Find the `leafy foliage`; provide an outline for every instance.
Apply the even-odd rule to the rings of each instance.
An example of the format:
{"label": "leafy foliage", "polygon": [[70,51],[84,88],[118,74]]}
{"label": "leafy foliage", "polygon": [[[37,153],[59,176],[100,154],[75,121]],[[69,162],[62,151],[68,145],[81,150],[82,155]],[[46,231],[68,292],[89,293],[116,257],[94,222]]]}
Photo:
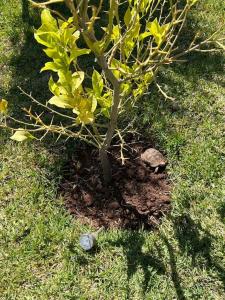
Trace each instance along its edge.
{"label": "leafy foliage", "polygon": [[[41,26],[34,33],[36,41],[45,47],[44,51],[49,60],[40,71],[49,71],[53,73],[49,80],[49,89],[53,95],[45,105],[30,96],[31,100],[53,113],[70,121],[70,125],[61,123],[55,126],[53,118],[50,124],[45,124],[44,120],[30,109],[25,109],[30,119],[34,121],[35,125],[25,123],[27,132],[32,128],[33,132],[44,132],[42,138],[49,132],[56,133],[59,137],[63,136],[81,139],[100,149],[102,165],[108,166],[107,160],[107,152],[115,135],[119,136],[123,145],[123,139],[120,128],[118,128],[118,118],[123,118],[127,110],[135,106],[145,93],[148,93],[149,85],[154,81],[164,97],[168,97],[157,83],[157,74],[162,65],[167,65],[179,60],[180,57],[192,51],[201,51],[202,46],[214,43],[223,48],[222,40],[216,40],[216,34],[205,40],[197,43],[196,36],[188,48],[180,51],[176,44],[184,26],[188,13],[197,0],[187,0],[185,5],[181,9],[178,0],[163,1],[153,0],[125,0],[125,12],[120,12],[119,7],[120,1],[111,0],[106,14],[108,21],[105,27],[103,27],[99,16],[104,13],[103,2],[99,1],[98,6],[90,5],[90,1],[54,0],[40,3],[32,3],[36,6],[43,8],[41,15]],[[49,5],[58,2],[64,2],[71,12],[71,16],[67,19],[57,11],[52,11]],[[80,62],[79,57],[85,55],[95,56],[93,71],[87,72]],[[6,104],[1,101],[1,111],[6,112]],[[97,34],[100,28],[104,31],[102,35]],[[84,49],[77,46],[85,44]],[[53,13],[58,16],[53,18]]]}

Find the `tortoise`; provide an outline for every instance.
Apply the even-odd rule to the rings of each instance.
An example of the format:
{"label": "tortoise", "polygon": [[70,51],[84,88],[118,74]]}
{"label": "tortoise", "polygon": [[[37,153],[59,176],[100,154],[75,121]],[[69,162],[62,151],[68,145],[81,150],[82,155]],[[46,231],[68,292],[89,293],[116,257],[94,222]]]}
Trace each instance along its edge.
{"label": "tortoise", "polygon": [[166,158],[157,150],[153,148],[150,148],[146,150],[141,154],[141,160],[142,160],[146,163],[150,165],[151,167],[155,169],[155,173],[157,173],[159,169],[159,168],[163,168],[166,166],[167,162]]}

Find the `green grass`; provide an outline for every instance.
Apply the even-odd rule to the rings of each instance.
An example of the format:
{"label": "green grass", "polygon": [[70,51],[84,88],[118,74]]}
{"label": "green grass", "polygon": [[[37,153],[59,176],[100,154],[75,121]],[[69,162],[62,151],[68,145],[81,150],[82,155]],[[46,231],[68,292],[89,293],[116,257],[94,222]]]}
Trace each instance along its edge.
{"label": "green grass", "polygon": [[[78,247],[78,239],[80,234],[90,229],[68,215],[63,206],[63,199],[57,198],[57,188],[60,177],[61,160],[65,155],[65,147],[58,145],[54,152],[47,144],[27,143],[21,145],[10,141],[6,132],[0,131],[0,299],[8,300],[41,299],[102,299],[106,300],[119,299],[154,299],[225,299],[225,199],[224,176],[225,172],[224,109],[225,80],[224,75],[224,57],[221,52],[214,54],[196,54],[188,56],[189,62],[181,65],[175,65],[161,72],[160,77],[162,86],[167,93],[175,97],[175,101],[165,100],[153,89],[151,97],[144,102],[145,109],[138,121],[148,133],[154,136],[158,147],[165,150],[170,161],[169,174],[174,186],[172,196],[173,209],[171,215],[166,217],[159,229],[152,232],[107,231],[100,234],[98,248],[93,253],[85,253]],[[30,10],[30,18],[27,10],[26,1],[0,0],[1,13],[0,24],[0,96],[10,100],[14,105],[13,111],[18,112],[18,107],[29,102],[18,93],[17,85],[21,86],[41,99],[48,97],[46,75],[38,74],[44,58],[38,45],[34,44],[31,27],[39,22],[37,14]],[[225,7],[223,0],[207,0],[201,2],[197,9],[189,19],[187,37],[199,28],[204,34],[211,32],[223,23]]]}

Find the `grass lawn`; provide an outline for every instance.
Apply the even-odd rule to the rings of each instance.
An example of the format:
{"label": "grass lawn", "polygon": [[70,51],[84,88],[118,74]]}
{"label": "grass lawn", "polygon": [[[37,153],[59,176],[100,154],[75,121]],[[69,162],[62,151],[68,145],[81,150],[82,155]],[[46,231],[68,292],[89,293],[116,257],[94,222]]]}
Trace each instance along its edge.
{"label": "grass lawn", "polygon": [[[224,111],[225,89],[224,65],[225,59],[223,53],[205,54],[196,53],[189,56],[188,63],[169,67],[160,73],[161,83],[166,92],[176,98],[174,101],[166,100],[153,89],[152,94],[143,103],[145,109],[139,116],[138,122],[149,134],[153,135],[159,149],[164,149],[170,162],[168,169],[173,186],[172,203],[173,208],[171,214],[165,218],[159,229],[151,232],[138,231],[134,232],[113,230],[101,233],[98,247],[93,253],[84,253],[78,245],[79,234],[91,229],[80,224],[65,211],[62,200],[57,195],[57,186],[60,179],[60,167],[65,156],[65,147],[61,144],[57,144],[55,149],[47,144],[31,143],[17,144],[9,139],[9,133],[0,130],[0,299],[14,300],[36,299],[40,300],[59,299],[133,300],[184,299],[225,299],[225,186],[224,182],[225,166]],[[38,72],[45,60],[40,47],[33,40],[33,26],[38,26],[39,22],[38,13],[28,9],[27,0],[0,0],[0,97],[6,98],[12,103],[14,112],[19,115],[19,107],[29,102],[19,92],[17,86],[22,86],[27,92],[32,91],[38,99],[48,99],[47,76]],[[189,20],[185,40],[199,29],[205,37],[223,24],[225,19],[225,2],[221,0],[201,0]]]}

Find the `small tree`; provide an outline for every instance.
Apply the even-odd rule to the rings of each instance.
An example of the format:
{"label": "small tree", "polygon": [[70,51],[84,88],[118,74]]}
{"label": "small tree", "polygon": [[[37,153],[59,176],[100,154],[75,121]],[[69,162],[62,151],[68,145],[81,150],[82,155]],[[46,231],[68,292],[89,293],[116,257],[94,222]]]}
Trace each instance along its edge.
{"label": "small tree", "polygon": [[[111,179],[111,169],[108,157],[108,152],[114,136],[117,135],[123,142],[123,135],[118,127],[118,118],[124,114],[128,108],[132,108],[147,90],[149,86],[155,79],[157,73],[161,66],[170,64],[176,61],[182,56],[192,51],[199,50],[205,45],[215,43],[222,47],[221,40],[216,39],[216,33],[203,41],[196,43],[197,35],[187,49],[178,51],[176,42],[181,33],[190,9],[198,0],[187,0],[182,6],[179,0],[111,0],[106,3],[102,0],[97,1],[83,0],[54,0],[41,3],[36,3],[31,1],[34,6],[42,8],[41,18],[42,26],[35,31],[35,38],[37,42],[45,46],[44,52],[50,59],[40,71],[52,71],[58,75],[49,78],[49,88],[53,96],[45,105],[23,91],[33,102],[54,114],[66,119],[66,123],[55,125],[53,117],[50,123],[46,124],[42,117],[33,112],[31,108],[24,110],[32,122],[25,122],[18,120],[7,114],[7,101],[2,99],[0,103],[0,110],[2,114],[2,126],[11,128],[14,132],[12,140],[23,141],[29,138],[38,138],[34,134],[40,132],[44,134],[37,139],[42,140],[46,133],[51,132],[70,138],[78,138],[98,148],[105,182],[109,183]],[[88,56],[94,56],[97,67],[91,73],[83,68],[80,56]],[[68,19],[59,12],[51,9],[51,5],[63,1],[72,15]],[[9,126],[8,120],[12,120],[22,124],[24,128],[15,129]],[[107,18],[107,23],[104,28],[101,20]],[[78,44],[86,44],[83,48],[78,48]],[[161,92],[166,96],[159,85],[157,85]]]}

